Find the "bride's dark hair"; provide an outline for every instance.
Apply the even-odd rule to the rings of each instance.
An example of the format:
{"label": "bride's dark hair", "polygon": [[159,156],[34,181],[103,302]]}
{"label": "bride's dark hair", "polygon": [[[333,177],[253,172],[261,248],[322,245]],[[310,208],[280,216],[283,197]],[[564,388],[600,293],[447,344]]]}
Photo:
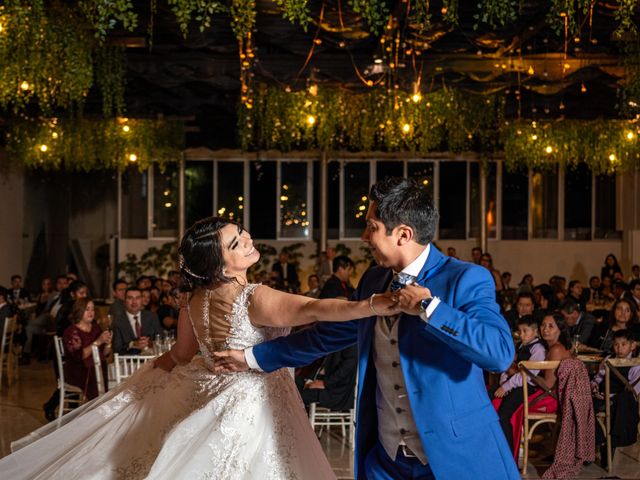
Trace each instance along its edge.
{"label": "bride's dark hair", "polygon": [[210,217],[200,220],[193,224],[185,233],[181,241],[179,249],[181,283],[180,290],[188,293],[199,287],[207,286],[217,283],[231,281],[223,274],[224,264],[221,246],[220,229],[230,224],[241,226],[236,222],[222,217]]}

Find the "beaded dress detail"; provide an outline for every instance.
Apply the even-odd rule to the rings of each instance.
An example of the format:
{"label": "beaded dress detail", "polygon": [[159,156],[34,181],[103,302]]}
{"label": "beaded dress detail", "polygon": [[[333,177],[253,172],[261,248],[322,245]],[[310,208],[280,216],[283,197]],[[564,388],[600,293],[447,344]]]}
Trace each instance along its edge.
{"label": "beaded dress detail", "polygon": [[0,478],[25,479],[213,479],[227,480],[244,479],[319,479],[331,479],[335,476],[310,425],[291,374],[285,369],[269,373],[251,371],[232,374],[213,373],[213,352],[226,349],[242,349],[288,333],[288,329],[258,328],[251,324],[248,313],[251,295],[258,285],[250,284],[240,288],[225,317],[228,327],[226,338],[213,331],[210,313],[213,307],[211,291],[203,291],[190,301],[190,316],[201,353],[189,364],[177,367],[170,373],[153,367],[150,361],[128,379],[102,396],[64,416],[59,429],[53,421],[12,445],[14,453],[0,460]]}

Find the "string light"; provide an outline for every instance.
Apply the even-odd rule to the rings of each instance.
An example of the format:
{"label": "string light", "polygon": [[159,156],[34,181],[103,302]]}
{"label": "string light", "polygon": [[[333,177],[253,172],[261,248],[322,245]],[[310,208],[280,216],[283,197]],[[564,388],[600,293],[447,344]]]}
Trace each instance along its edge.
{"label": "string light", "polygon": [[20,86],[21,89],[26,91],[27,90],[31,87],[27,81],[23,81]]}
{"label": "string light", "polygon": [[553,150],[554,149],[550,146],[548,146],[545,148],[545,152],[548,154],[551,154]]}
{"label": "string light", "polygon": [[538,136],[535,134],[534,133],[531,137],[531,139],[535,141],[536,139],[537,141]]}
{"label": "string light", "polygon": [[614,155],[613,153],[609,155],[609,159],[611,163],[615,162],[616,158],[615,153]]}
{"label": "string light", "polygon": [[57,139],[59,135],[58,134],[58,133],[54,131],[53,133],[52,131],[52,137],[53,139]]}
{"label": "string light", "polygon": [[126,133],[130,131],[130,127],[128,125],[124,125],[123,127],[123,131]]}
{"label": "string light", "polygon": [[40,149],[42,152],[46,152],[48,149],[47,145],[44,144],[40,146]]}
{"label": "string light", "polygon": [[628,131],[626,135],[626,138],[631,141],[632,140],[633,140],[635,136],[633,132],[629,131]]}
{"label": "string light", "polygon": [[408,123],[405,123],[402,127],[402,129],[404,133],[408,133],[410,131],[411,127]]}
{"label": "string light", "polygon": [[587,88],[585,84],[583,82],[581,85],[581,91],[582,93],[586,93],[587,92]]}
{"label": "string light", "polygon": [[421,98],[421,95],[418,93],[414,93],[412,97],[412,100],[415,104],[416,103],[420,102]]}
{"label": "string light", "polygon": [[132,153],[128,156],[129,160],[129,161],[133,162],[137,161],[137,155]]}
{"label": "string light", "polygon": [[316,121],[316,118],[312,115],[308,115],[307,118],[307,123],[310,125],[314,125]]}

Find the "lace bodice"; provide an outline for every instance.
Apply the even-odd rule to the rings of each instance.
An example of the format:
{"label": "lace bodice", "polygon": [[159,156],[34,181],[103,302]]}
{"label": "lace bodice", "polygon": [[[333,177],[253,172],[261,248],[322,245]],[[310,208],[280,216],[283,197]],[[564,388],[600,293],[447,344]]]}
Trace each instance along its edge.
{"label": "lace bodice", "polygon": [[[214,335],[211,329],[211,315],[212,290],[206,290],[199,299],[201,303],[200,308],[190,308],[190,316],[194,331],[199,344],[199,347],[208,368],[213,369],[213,352],[228,349],[243,349],[289,333],[289,328],[256,327],[251,323],[248,312],[251,295],[259,284],[248,284],[242,287],[231,305],[231,311],[224,315],[226,322],[229,326],[228,336],[221,341],[216,339],[220,335]],[[194,301],[199,300],[195,297]]]}

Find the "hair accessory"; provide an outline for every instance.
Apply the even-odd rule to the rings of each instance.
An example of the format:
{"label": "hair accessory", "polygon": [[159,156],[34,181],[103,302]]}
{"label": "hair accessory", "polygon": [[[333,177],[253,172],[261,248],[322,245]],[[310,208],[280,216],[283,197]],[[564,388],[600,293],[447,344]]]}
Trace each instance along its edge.
{"label": "hair accessory", "polygon": [[207,278],[206,277],[193,273],[186,265],[184,261],[184,258],[181,254],[179,257],[179,265],[181,270],[182,270],[191,276],[198,279],[204,280]]}

